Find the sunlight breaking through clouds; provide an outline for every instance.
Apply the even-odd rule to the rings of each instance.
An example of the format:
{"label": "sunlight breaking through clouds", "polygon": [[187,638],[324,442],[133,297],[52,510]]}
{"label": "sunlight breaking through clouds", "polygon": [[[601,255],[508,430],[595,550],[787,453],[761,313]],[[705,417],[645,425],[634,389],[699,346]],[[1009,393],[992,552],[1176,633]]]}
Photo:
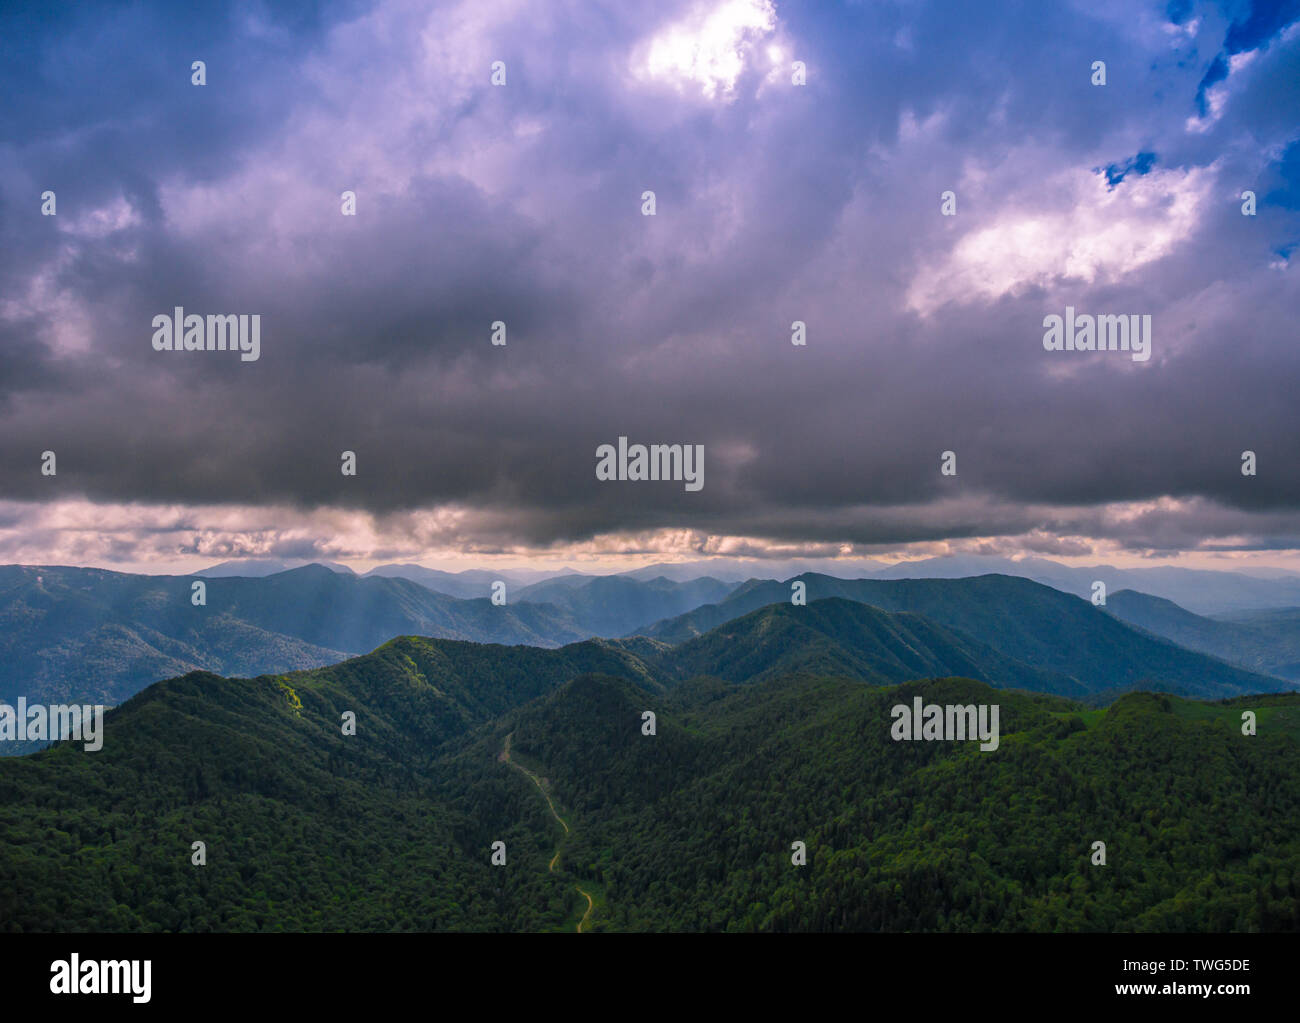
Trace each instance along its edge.
{"label": "sunlight breaking through clouds", "polygon": [[639,77],[668,82],[680,89],[690,84],[697,86],[706,98],[730,97],[749,57],[761,51],[771,63],[781,51],[775,47],[762,45],[776,28],[776,12],[770,0],[725,0],[720,5],[701,4],[687,18],[669,27],[653,38],[634,62]]}

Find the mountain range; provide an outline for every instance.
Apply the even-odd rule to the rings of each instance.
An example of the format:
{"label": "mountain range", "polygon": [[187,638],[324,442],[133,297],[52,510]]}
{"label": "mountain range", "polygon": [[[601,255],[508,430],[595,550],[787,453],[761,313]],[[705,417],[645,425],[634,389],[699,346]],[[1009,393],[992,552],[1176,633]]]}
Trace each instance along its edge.
{"label": "mountain range", "polygon": [[1208,654],[1247,669],[1300,682],[1300,609],[1279,609],[1262,612],[1238,612],[1226,618],[1211,618],[1194,614],[1170,601],[1134,591],[1125,590],[1110,595],[1105,610],[1121,620],[1149,631],[1189,649]]}
{"label": "mountain range", "polygon": [[252,674],[326,665],[374,648],[396,635],[421,634],[476,641],[555,646],[583,638],[586,633],[556,608],[534,604],[496,607],[488,599],[458,600],[403,579],[359,578],[312,565],[260,578],[236,577],[206,579],[206,605],[192,604],[192,577],[142,576],[80,568],[5,566],[0,567],[0,701],[24,695],[30,700],[117,703],[154,681],[191,670]]}
{"label": "mountain range", "polygon": [[[403,636],[337,666],[244,679],[197,672],[154,684],[108,713],[102,750],[90,754],[71,741],[0,766],[0,931],[546,930],[909,931],[1201,931],[1300,930],[1300,694],[1252,696],[1207,703],[1148,693],[1126,694],[1105,709],[959,677],[900,678],[959,661],[982,673],[1026,670],[912,613],[887,613],[841,597],[763,608],[675,649],[645,637],[544,649]],[[891,735],[892,708],[914,702],[1000,706],[1001,745],[991,754],[964,742],[899,742]],[[1259,735],[1242,734],[1243,711],[1258,716]],[[721,653],[729,647],[748,662],[737,667]]]}
{"label": "mountain range", "polygon": [[[1075,595],[1091,597],[1095,581],[1102,581],[1110,592],[1128,588],[1168,599],[1197,614],[1212,615],[1300,606],[1300,574],[1279,569],[1206,570],[1166,566],[1126,569],[1103,565],[1077,567],[1039,557],[1011,558],[992,555],[948,555],[889,564],[865,558],[837,559],[763,559],[720,556],[688,562],[658,563],[611,575],[597,576],[567,567],[548,570],[518,568],[448,572],[413,564],[386,564],[371,569],[364,575],[407,578],[442,593],[463,598],[486,596],[493,581],[504,580],[513,588],[561,578],[623,578],[641,581],[659,579],[687,583],[704,577],[732,584],[755,580],[780,580],[811,572],[843,579],[960,578],[996,574],[1026,578]],[[223,563],[195,573],[199,575],[237,575],[262,576],[298,567],[305,563],[280,559],[251,559]],[[326,563],[336,571],[351,572],[346,566]]]}
{"label": "mountain range", "polygon": [[1300,605],[1300,574],[1279,570],[1244,571],[1195,569],[1167,566],[1127,569],[1104,565],[1081,567],[1069,566],[1047,559],[1030,557],[1015,559],[984,555],[956,555],[899,563],[875,573],[851,573],[884,579],[921,578],[960,578],[990,574],[1001,574],[1026,578],[1077,596],[1091,597],[1095,581],[1104,583],[1108,592],[1131,589],[1168,599],[1196,613],[1208,615]]}
{"label": "mountain range", "polygon": [[1005,657],[1058,678],[1031,688],[1105,701],[1121,692],[1139,688],[1202,696],[1287,690],[1291,684],[1183,648],[1154,634],[1130,627],[1087,601],[1026,579],[994,575],[960,579],[848,580],[809,574],[782,582],[752,581],[737,588],[725,599],[640,630],[639,634],[674,645],[683,644],[767,605],[790,603],[795,583],[803,583],[809,604],[834,597],[865,604],[887,611],[912,613],[987,646]]}
{"label": "mountain range", "polygon": [[[796,666],[871,681],[948,674],[1099,702],[1140,687],[1204,697],[1287,689],[1296,629],[1284,619],[1239,624],[1198,618],[1201,633],[1164,626],[1151,615],[1122,621],[1134,599],[1122,594],[1107,610],[1029,580],[1000,576],[950,580],[845,580],[811,574],[783,582],[751,580],[738,586],[711,578],[684,582],[570,575],[514,589],[501,607],[486,597],[458,599],[400,577],[362,577],[311,565],[262,577],[208,577],[205,605],[193,604],[191,576],[136,576],[93,569],[0,566],[0,701],[119,703],[155,680],[195,670],[247,676],[325,666],[378,647],[401,634],[550,649],[598,635],[640,637],[640,645],[623,644],[669,677],[709,673],[725,679],[790,671]],[[902,615],[885,617],[837,605],[833,625],[827,608],[812,616],[789,604],[793,582],[803,582],[813,604],[832,598]],[[771,605],[757,632],[724,625]],[[681,647],[665,660],[663,644]]]}

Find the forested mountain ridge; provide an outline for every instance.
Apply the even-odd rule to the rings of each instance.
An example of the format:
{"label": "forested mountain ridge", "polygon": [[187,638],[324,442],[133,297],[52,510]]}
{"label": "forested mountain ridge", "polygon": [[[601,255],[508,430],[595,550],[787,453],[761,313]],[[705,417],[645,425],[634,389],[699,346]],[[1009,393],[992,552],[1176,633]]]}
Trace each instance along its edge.
{"label": "forested mountain ridge", "polygon": [[838,675],[882,685],[920,677],[959,675],[1001,685],[1076,696],[1087,695],[1087,688],[1065,674],[1040,670],[1000,654],[990,646],[910,612],[889,613],[859,602],[834,597],[814,601],[805,607],[774,603],[720,626],[705,635],[684,642],[654,660],[680,680],[708,674],[732,682],[757,681],[794,672]]}
{"label": "forested mountain ridge", "polygon": [[[273,929],[568,930],[580,912],[574,881],[600,896],[588,930],[1274,930],[1299,928],[1300,696],[1282,695],[1212,703],[1134,693],[1099,711],[1057,697],[999,689],[969,679],[930,679],[885,686],[801,673],[736,684],[705,676],[665,688],[624,651],[600,643],[544,652],[405,638],[332,669],[244,680],[195,673],[152,686],[109,714],[103,750],[91,754],[70,743],[0,764],[0,930]],[[1002,741],[992,753],[961,741],[899,742],[891,738],[891,708],[919,697],[931,703],[998,704]],[[533,782],[501,760],[507,734],[571,826],[554,872],[547,869],[563,836]],[[1259,735],[1241,734],[1242,709],[1258,714]],[[622,663],[638,680],[583,669]],[[491,866],[491,846],[499,840],[509,852],[505,866]],[[349,709],[357,714],[356,735],[344,735],[339,723]],[[1089,862],[1095,840],[1106,842],[1106,865]],[[806,866],[790,861],[795,841],[806,843]],[[205,843],[206,866],[192,863],[195,841]]]}
{"label": "forested mountain ridge", "polygon": [[[633,656],[594,641],[554,650],[401,637],[368,654],[328,668],[249,679],[227,679],[199,671],[151,686],[107,714],[103,749],[87,754],[75,741],[0,762],[0,930],[231,929],[531,929],[549,926],[544,869],[549,847],[546,814],[521,789],[498,816],[495,837],[509,841],[515,863],[538,865],[540,873],[491,874],[485,849],[475,844],[482,805],[459,811],[435,795],[443,780],[438,746],[569,679],[593,670],[616,669],[654,688],[654,679]],[[212,855],[205,869],[190,863],[192,841],[203,841]],[[355,715],[355,735],[343,734],[347,713]]]}
{"label": "forested mountain ridge", "polygon": [[659,623],[637,634],[678,645],[764,606],[791,602],[792,582],[804,582],[808,604],[835,597],[858,602],[889,612],[910,612],[985,644],[1002,655],[1037,669],[1075,679],[1085,691],[1104,699],[1129,689],[1154,689],[1211,698],[1251,692],[1290,691],[1295,684],[1279,678],[1245,670],[1132,627],[1085,600],[1022,578],[996,575],[956,579],[851,580],[808,574],[783,582],[753,580],[738,587],[726,600]]}
{"label": "forested mountain ridge", "polygon": [[1240,613],[1229,618],[1210,618],[1195,614],[1168,600],[1130,590],[1122,590],[1109,595],[1106,611],[1127,623],[1144,629],[1188,649],[1206,653],[1248,670],[1300,682],[1300,614],[1293,609],[1278,609],[1267,612]]}
{"label": "forested mountain ridge", "polygon": [[[203,578],[205,604],[193,603],[193,577],[146,577],[90,569],[0,566],[0,701],[118,703],[151,682],[197,669],[236,677],[321,667],[374,648],[396,635],[419,635],[467,641],[553,647],[586,639],[594,621],[621,626],[637,617],[729,590],[732,584],[707,579],[681,583],[660,579],[564,577],[513,591],[506,604],[450,597],[403,578],[359,577],[314,565],[262,577]],[[903,677],[885,663],[918,674],[958,674],[1095,699],[1133,688],[1158,688],[1198,696],[1285,689],[1290,683],[1217,661],[1128,625],[1089,603],[1024,579],[997,576],[928,580],[846,580],[811,575],[803,577],[810,606],[829,598],[849,600],[895,614],[920,614],[929,633],[919,645],[946,652],[937,658],[897,657],[903,647],[881,634],[854,653],[865,637],[795,635],[803,626],[818,629],[816,614],[808,610],[775,623],[792,632],[786,641],[808,649],[791,661],[775,656],[770,635],[759,648],[732,653],[724,640],[694,644],[671,665],[652,639],[678,644],[765,606],[791,606],[789,584],[750,580],[725,599],[657,624],[617,642],[678,678],[706,670],[734,679],[747,661],[772,672],[801,667],[880,681]],[[1239,625],[1200,620],[1211,629],[1283,633],[1282,646],[1222,650],[1236,661],[1287,669],[1289,624]],[[528,597],[551,596],[565,606],[533,603]]]}
{"label": "forested mountain ridge", "polygon": [[66,743],[31,756],[0,761],[0,931],[494,930],[544,927],[548,918],[544,873],[546,849],[541,808],[520,801],[506,831],[518,870],[498,875],[467,841],[474,824],[435,798],[426,728],[411,714],[403,724],[378,715],[376,699],[351,743],[339,732],[339,712],[363,705],[340,684],[291,687],[279,679],[231,680],[195,673],[152,686],[109,714],[104,749],[92,755]]}
{"label": "forested mountain ridge", "polygon": [[[544,764],[575,825],[568,852],[574,876],[600,884],[608,905],[596,928],[642,930],[1300,930],[1300,836],[1292,825],[1300,805],[1300,697],[1290,694],[1206,704],[1163,695],[1129,694],[1105,710],[1088,710],[1059,698],[994,690],[968,679],[928,680],[881,688],[804,674],[743,686],[708,683],[669,691],[653,738],[639,734],[637,712],[648,698],[606,680],[581,680],[521,710],[513,726],[516,746]],[[999,703],[1003,744],[992,754],[962,742],[894,742],[889,735],[890,708],[919,696],[933,703]],[[595,705],[628,724],[614,737],[596,734],[584,708]],[[1253,708],[1264,725],[1256,737],[1241,734],[1241,711]],[[807,844],[806,867],[791,862],[794,841]],[[1092,865],[1095,840],[1106,843],[1106,865]]]}
{"label": "forested mountain ridge", "polygon": [[454,639],[551,647],[585,638],[586,634],[556,609],[540,605],[494,606],[488,599],[460,600],[433,592],[408,580],[342,575],[317,564],[261,578],[203,578],[206,604],[197,607],[192,600],[193,577],[147,576],[65,567],[0,566],[0,700],[12,702],[19,694],[34,702],[74,701],[113,705],[157,680],[197,669],[235,675],[325,666],[376,647],[397,635],[431,635]]}

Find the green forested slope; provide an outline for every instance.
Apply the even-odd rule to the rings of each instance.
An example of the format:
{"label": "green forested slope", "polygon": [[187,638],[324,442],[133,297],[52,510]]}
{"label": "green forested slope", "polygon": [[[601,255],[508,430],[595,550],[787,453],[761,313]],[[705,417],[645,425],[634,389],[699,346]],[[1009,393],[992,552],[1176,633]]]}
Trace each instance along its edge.
{"label": "green forested slope", "polygon": [[1248,671],[1134,628],[1083,599],[1022,578],[999,575],[954,579],[849,580],[808,573],[783,582],[753,580],[737,588],[727,599],[640,630],[642,635],[672,644],[681,644],[764,606],[790,603],[792,581],[805,582],[808,606],[831,597],[860,602],[885,611],[912,613],[988,645],[1003,656],[1040,670],[1072,678],[1095,699],[1108,700],[1125,691],[1139,689],[1167,691],[1200,698],[1217,698],[1246,693],[1293,690],[1293,682]]}
{"label": "green forested slope", "polygon": [[655,661],[683,679],[707,674],[730,681],[756,681],[796,672],[845,676],[879,684],[923,677],[961,675],[1001,685],[1074,696],[1086,695],[1088,688],[1065,674],[1037,669],[1002,654],[985,644],[913,613],[887,613],[866,604],[840,598],[827,598],[802,607],[787,603],[769,605],[679,645]]}
{"label": "green forested slope", "polygon": [[1129,624],[1142,628],[1191,650],[1206,653],[1247,669],[1300,682],[1300,614],[1293,609],[1249,613],[1221,619],[1197,615],[1168,600],[1131,590],[1122,590],[1109,595],[1105,611]]}
{"label": "green forested slope", "polygon": [[[1089,711],[1053,698],[994,691],[972,680],[949,679],[882,689],[806,676],[743,688],[707,685],[675,694],[654,738],[640,736],[632,713],[649,699],[611,685],[600,701],[578,683],[522,713],[514,741],[548,766],[557,791],[575,810],[574,870],[604,884],[610,909],[598,926],[638,929],[1089,930],[1265,930],[1300,929],[1300,700],[1288,695],[1211,705],[1146,694],[1128,695],[1105,711]],[[928,702],[1001,704],[1002,743],[997,752],[981,753],[975,744],[891,741],[889,707],[921,693]],[[582,724],[585,706],[598,702],[621,707],[623,751],[611,755],[612,741],[594,742]],[[1261,734],[1248,738],[1239,732],[1244,707],[1260,712]],[[807,842],[809,865],[791,866],[791,841]],[[1106,842],[1107,866],[1089,865],[1093,841]],[[648,778],[669,777],[667,793]]]}
{"label": "green forested slope", "polygon": [[[584,643],[554,651],[406,637],[333,668],[247,680],[194,673],[153,686],[111,713],[100,753],[65,743],[33,756],[0,760],[0,930],[416,929],[573,931],[586,906],[574,886],[596,894],[587,930],[1279,930],[1300,928],[1300,697],[1284,694],[1210,703],[1135,693],[1104,709],[953,677],[882,686],[816,673],[670,679],[620,644]],[[917,695],[932,703],[999,704],[1001,742],[993,753],[962,742],[894,742],[890,708]],[[536,784],[543,785],[572,831],[563,836]],[[499,759],[511,733],[514,755],[540,782]],[[1259,735],[1241,735],[1242,709],[1258,713]],[[349,709],[357,714],[357,735],[343,736],[339,717]],[[207,842],[208,866],[190,864],[193,841]],[[807,843],[808,865],[791,865],[791,842]],[[1107,865],[1088,863],[1093,841],[1107,843]],[[507,866],[488,863],[494,841],[507,843]],[[643,712],[655,712],[657,735],[642,734]],[[650,657],[663,647],[628,644]]]}

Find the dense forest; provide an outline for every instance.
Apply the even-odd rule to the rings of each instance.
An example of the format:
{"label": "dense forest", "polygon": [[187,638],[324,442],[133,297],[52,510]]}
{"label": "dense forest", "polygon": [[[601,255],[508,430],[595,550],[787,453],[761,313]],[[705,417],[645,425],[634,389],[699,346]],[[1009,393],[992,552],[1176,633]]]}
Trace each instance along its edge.
{"label": "dense forest", "polygon": [[[1164,694],[1132,693],[1103,708],[958,677],[882,683],[817,670],[759,671],[737,682],[706,675],[682,679],[651,663],[668,649],[658,644],[590,642],[555,650],[405,638],[335,667],[247,680],[195,673],[152,686],[108,715],[103,750],[87,754],[75,742],[0,763],[0,930],[574,930],[586,906],[574,885],[596,894],[586,930],[1123,930],[1232,931],[1300,929],[1300,697],[1291,694],[1199,702]],[[899,742],[890,738],[891,708],[921,695],[927,703],[999,705],[1001,739],[993,753],[963,741]],[[1258,735],[1241,734],[1244,710],[1258,715]],[[206,844],[206,866],[193,864],[193,842]],[[506,864],[491,863],[494,842],[505,842]],[[1105,842],[1106,863],[1092,864],[1093,842]],[[794,842],[806,843],[806,864],[791,862]],[[339,722],[356,713],[356,735],[344,735]],[[509,735],[517,765],[502,760]]]}
{"label": "dense forest", "polygon": [[[1289,695],[1204,704],[1164,695],[1132,694],[1103,710],[1088,710],[1055,698],[993,690],[972,680],[944,679],[877,689],[842,680],[803,676],[743,688],[704,682],[675,693],[653,740],[628,727],[615,736],[591,724],[585,708],[594,703],[634,725],[645,696],[618,682],[587,679],[521,714],[515,742],[549,767],[556,789],[575,807],[572,869],[603,884],[609,908],[599,928],[657,930],[1300,930],[1300,699]],[[1000,703],[1003,738],[994,754],[960,742],[893,742],[887,727],[889,708],[918,694],[934,703]],[[1261,723],[1259,735],[1241,735],[1241,710],[1254,709]],[[791,865],[793,841],[806,842],[807,866]],[[1106,865],[1090,864],[1094,841],[1106,843]]]}

